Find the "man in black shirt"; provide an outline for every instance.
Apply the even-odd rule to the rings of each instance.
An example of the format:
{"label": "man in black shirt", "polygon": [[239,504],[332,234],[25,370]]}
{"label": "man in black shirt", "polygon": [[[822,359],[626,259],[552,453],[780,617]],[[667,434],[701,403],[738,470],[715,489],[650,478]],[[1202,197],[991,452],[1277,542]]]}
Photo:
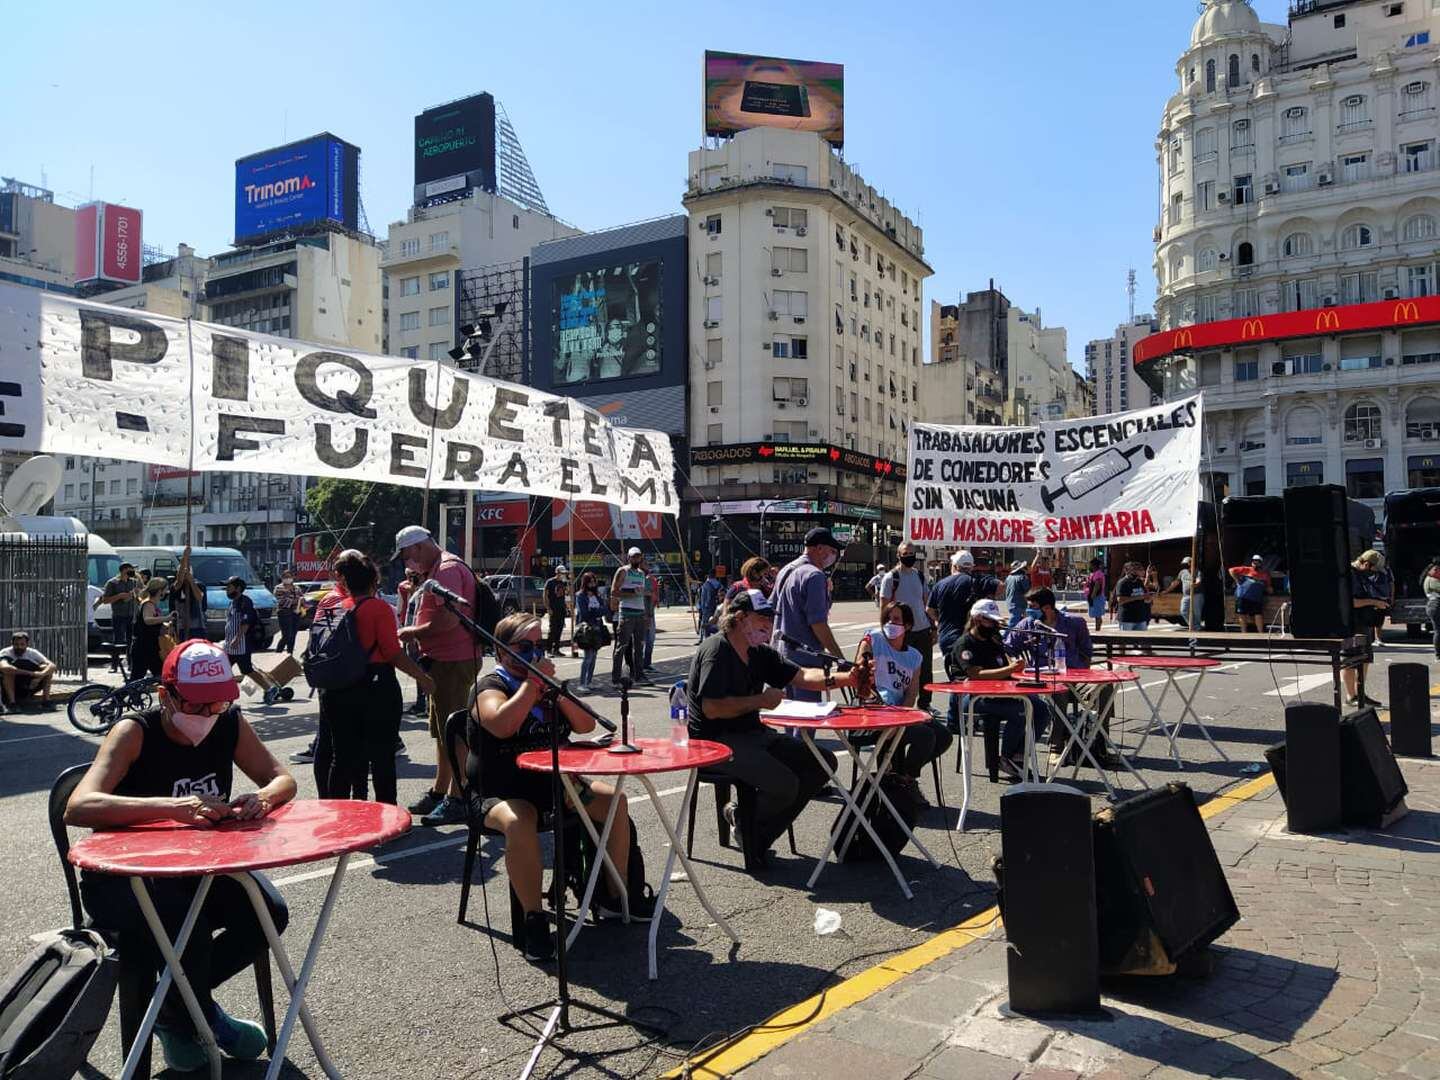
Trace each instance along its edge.
{"label": "man in black shirt", "polygon": [[[790,686],[817,692],[863,683],[865,676],[861,667],[828,676],[820,669],[799,667],[767,644],[773,631],[774,608],[762,592],[752,589],[732,597],[719,624],[719,633],[706,639],[693,658],[687,683],[689,725],[692,736],[722,743],[733,751],[732,759],[714,770],[756,790],[755,835],[742,841],[762,864],[765,853],[827,782],[828,776],[801,740],[761,724],[760,710],[776,708],[785,698],[783,689]],[[821,750],[833,770],[836,758],[827,750]],[[734,818],[734,805],[726,808],[727,817]]]}
{"label": "man in black shirt", "polygon": [[549,619],[549,629],[546,646],[549,655],[561,656],[561,646],[567,614],[567,605],[569,601],[569,582],[567,568],[562,564],[557,567],[555,572],[544,584],[544,596]]}

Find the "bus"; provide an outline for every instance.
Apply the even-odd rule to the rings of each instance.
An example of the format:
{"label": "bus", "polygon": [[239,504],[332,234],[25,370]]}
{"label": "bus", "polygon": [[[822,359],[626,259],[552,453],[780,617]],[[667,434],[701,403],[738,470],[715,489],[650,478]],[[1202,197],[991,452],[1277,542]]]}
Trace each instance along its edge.
{"label": "bus", "polygon": [[1394,580],[1395,602],[1390,617],[1392,623],[1405,625],[1409,636],[1416,637],[1427,623],[1425,598],[1420,578],[1430,560],[1440,555],[1440,486],[1388,492],[1384,497],[1384,542],[1387,564]]}

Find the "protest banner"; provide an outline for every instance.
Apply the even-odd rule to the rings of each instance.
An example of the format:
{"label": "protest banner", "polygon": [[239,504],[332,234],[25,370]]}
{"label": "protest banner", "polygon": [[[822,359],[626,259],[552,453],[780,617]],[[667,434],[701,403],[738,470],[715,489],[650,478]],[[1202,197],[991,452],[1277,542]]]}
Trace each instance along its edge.
{"label": "protest banner", "polygon": [[467,373],[443,362],[379,356],[87,302],[29,289],[0,285],[0,449],[123,458],[169,468],[337,477],[414,486],[508,492],[608,503],[629,510],[676,514],[678,507],[670,442],[664,433],[613,426],[602,414],[574,400]]}
{"label": "protest banner", "polygon": [[1193,536],[1199,503],[1202,399],[1197,396],[1134,412],[1012,428],[911,424],[910,434],[904,534],[912,542],[945,546],[1073,547]]}

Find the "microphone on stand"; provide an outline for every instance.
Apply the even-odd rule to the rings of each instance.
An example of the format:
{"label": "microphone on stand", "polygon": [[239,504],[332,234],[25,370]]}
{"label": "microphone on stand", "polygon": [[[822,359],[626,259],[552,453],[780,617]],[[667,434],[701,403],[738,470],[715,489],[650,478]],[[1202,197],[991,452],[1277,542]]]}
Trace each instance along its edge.
{"label": "microphone on stand", "polygon": [[469,606],[469,602],[454,592],[440,585],[435,580],[431,579],[424,582],[421,587],[421,591],[428,592],[433,594],[448,602]]}
{"label": "microphone on stand", "polygon": [[779,632],[776,636],[779,640],[793,648],[799,649],[809,653],[839,668],[842,672],[847,670],[854,665],[853,661],[821,651],[815,649],[806,643],[783,632]]}

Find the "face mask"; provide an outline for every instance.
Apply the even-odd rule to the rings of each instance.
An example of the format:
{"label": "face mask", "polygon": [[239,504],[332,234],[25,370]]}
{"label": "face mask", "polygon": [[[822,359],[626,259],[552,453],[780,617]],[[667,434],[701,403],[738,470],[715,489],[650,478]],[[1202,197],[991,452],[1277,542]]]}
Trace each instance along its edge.
{"label": "face mask", "polygon": [[983,620],[977,623],[976,630],[979,635],[985,637],[990,637],[997,633],[999,628],[997,623]]}
{"label": "face mask", "polygon": [[886,638],[892,641],[898,640],[905,635],[906,629],[903,624],[890,623],[886,623],[883,628],[883,632]]}
{"label": "face mask", "polygon": [[1036,620],[1041,619],[1043,614],[1041,609],[1033,607],[1027,607],[1025,613],[1027,617]]}
{"label": "face mask", "polygon": [[768,644],[771,635],[769,626],[762,623],[757,622],[749,624],[745,631],[745,639],[751,647]]}
{"label": "face mask", "polygon": [[907,567],[913,567],[918,558],[914,555],[903,555],[899,560],[901,564]]}
{"label": "face mask", "polygon": [[172,713],[171,720],[177,731],[193,746],[199,746],[211,732],[218,720],[218,716],[206,713],[189,713],[176,710]]}
{"label": "face mask", "polygon": [[538,660],[544,656],[544,650],[538,643],[526,641],[510,646],[520,660],[533,665]]}

